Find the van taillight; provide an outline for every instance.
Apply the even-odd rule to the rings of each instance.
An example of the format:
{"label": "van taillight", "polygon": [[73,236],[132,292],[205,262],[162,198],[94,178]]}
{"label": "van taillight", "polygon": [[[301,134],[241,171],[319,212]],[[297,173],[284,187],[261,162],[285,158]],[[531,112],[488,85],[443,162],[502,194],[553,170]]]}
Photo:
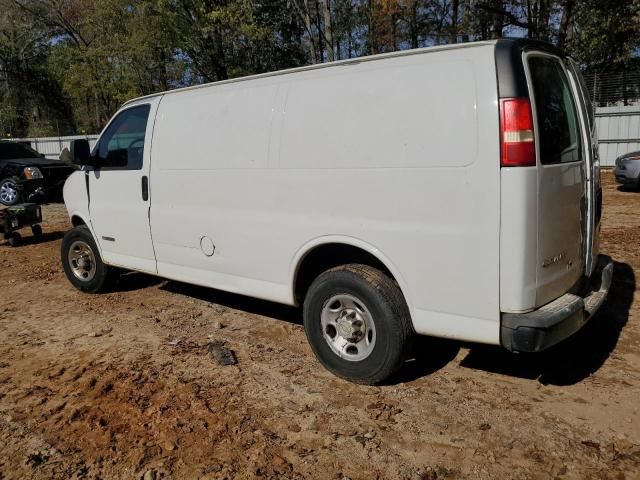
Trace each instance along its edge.
{"label": "van taillight", "polygon": [[505,167],[528,166],[536,166],[536,157],[533,124],[533,120],[530,100],[525,98],[509,98],[500,100],[501,146],[501,166]]}

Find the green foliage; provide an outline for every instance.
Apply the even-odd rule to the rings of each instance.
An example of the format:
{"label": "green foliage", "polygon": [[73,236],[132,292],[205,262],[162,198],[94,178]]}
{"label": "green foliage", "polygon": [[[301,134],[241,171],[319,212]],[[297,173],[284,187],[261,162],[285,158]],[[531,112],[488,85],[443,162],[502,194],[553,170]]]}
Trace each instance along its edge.
{"label": "green foliage", "polygon": [[[19,135],[42,135],[55,134],[58,127],[67,130],[73,129],[71,107],[59,84],[48,68],[49,42],[49,31],[42,31],[32,17],[24,11],[12,9],[6,0],[0,0],[0,9],[2,15],[0,19],[0,136],[6,137]],[[52,116],[57,119],[55,123],[49,121]]]}
{"label": "green foliage", "polygon": [[636,0],[583,0],[576,3],[576,23],[580,26],[574,41],[570,46],[571,52],[579,61],[593,69],[601,70],[615,68],[623,68],[634,54],[639,45],[639,34],[640,2]]}
{"label": "green foliage", "polygon": [[209,0],[0,0],[0,136],[48,135],[99,131],[117,108],[130,98],[188,85],[304,65],[309,63],[436,44],[513,36],[526,36],[554,42],[569,50],[587,69],[602,70],[621,69],[635,61],[640,38],[638,33],[640,0]]}

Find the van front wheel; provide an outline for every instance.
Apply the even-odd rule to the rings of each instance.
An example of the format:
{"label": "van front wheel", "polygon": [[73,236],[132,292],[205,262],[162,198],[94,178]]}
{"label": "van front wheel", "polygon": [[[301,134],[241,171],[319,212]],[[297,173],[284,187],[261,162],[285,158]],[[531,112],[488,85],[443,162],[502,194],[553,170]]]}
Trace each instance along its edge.
{"label": "van front wheel", "polygon": [[110,268],[102,262],[99,251],[91,233],[87,226],[82,225],[74,228],[66,233],[63,240],[61,250],[61,258],[64,270],[68,279],[75,287],[84,292],[91,293],[97,293],[104,290],[107,285],[107,281],[110,276]]}
{"label": "van front wheel", "polygon": [[381,271],[366,265],[352,264],[333,268],[318,276],[309,289],[304,302],[304,323],[306,335],[317,358],[329,371],[342,378],[361,384],[377,384],[385,380],[400,368],[410,352],[410,344],[414,334],[407,305],[397,284]]}

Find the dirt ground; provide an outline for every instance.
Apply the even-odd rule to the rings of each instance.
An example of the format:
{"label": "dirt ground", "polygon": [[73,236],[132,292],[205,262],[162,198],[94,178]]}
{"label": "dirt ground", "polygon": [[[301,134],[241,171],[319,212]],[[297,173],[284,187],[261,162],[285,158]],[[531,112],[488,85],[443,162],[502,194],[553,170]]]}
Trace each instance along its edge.
{"label": "dirt ground", "polygon": [[[616,259],[614,282],[606,305],[581,333],[555,349],[538,355],[513,355],[497,347],[475,346],[439,340],[421,340],[416,356],[390,384],[380,387],[357,386],[337,379],[319,366],[306,343],[299,310],[138,274],[123,276],[114,293],[94,296],[79,293],[66,281],[59,259],[61,238],[68,225],[63,205],[45,206],[44,240],[14,249],[0,244],[0,479],[138,478],[221,479],[275,478],[362,479],[635,479],[640,478],[640,314],[635,271],[640,273],[640,192],[617,191],[609,172],[602,172],[606,187],[601,250]],[[238,365],[219,367],[206,347],[211,340],[221,341],[237,355]]]}

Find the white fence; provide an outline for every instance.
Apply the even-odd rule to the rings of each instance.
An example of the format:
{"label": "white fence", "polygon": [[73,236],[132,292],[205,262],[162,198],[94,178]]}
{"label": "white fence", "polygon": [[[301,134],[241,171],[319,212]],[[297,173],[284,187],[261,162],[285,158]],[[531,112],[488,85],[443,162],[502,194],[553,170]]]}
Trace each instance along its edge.
{"label": "white fence", "polygon": [[52,137],[29,138],[13,139],[11,140],[28,143],[37,151],[46,157],[52,159],[58,159],[60,154],[64,148],[69,148],[70,142],[77,139],[87,139],[92,147],[93,147],[99,135],[80,135],[78,136]]}
{"label": "white fence", "polygon": [[640,106],[629,106],[600,107],[596,109],[596,125],[598,130],[600,159],[602,166],[614,166],[617,157],[626,153],[640,150]]}
{"label": "white fence", "polygon": [[[595,114],[599,137],[599,144],[601,165],[606,167],[613,166],[617,157],[628,152],[640,150],[640,106],[618,106],[614,107],[598,107]],[[88,139],[92,148],[98,137],[97,135],[87,135],[85,136],[76,136],[14,139],[16,140],[30,143],[32,147],[49,158],[57,159],[64,148],[68,148],[71,140],[84,138]]]}

